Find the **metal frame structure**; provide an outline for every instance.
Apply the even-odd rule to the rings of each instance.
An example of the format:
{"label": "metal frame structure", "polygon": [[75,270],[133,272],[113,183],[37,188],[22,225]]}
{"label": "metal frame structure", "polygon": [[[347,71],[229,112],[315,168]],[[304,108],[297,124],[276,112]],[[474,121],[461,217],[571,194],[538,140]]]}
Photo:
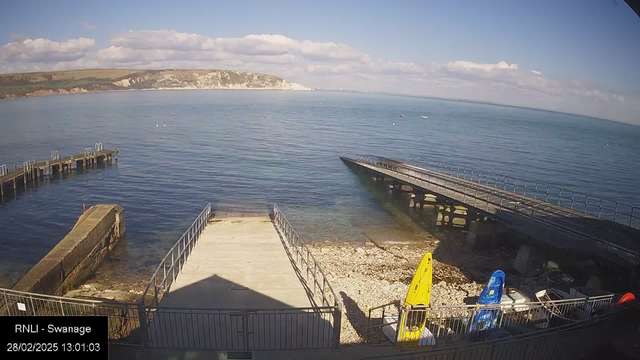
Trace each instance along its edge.
{"label": "metal frame structure", "polygon": [[[597,251],[604,250],[602,256],[608,256],[614,261],[637,265],[640,261],[640,254],[636,249],[639,245],[636,239],[627,239],[599,224],[585,224],[575,221],[576,216],[573,210],[558,205],[541,207],[538,203],[531,201],[531,197],[498,189],[493,190],[476,182],[457,178],[453,176],[384,158],[368,155],[358,155],[356,161],[369,165],[375,169],[392,171],[394,177],[409,184],[418,186],[464,204],[468,204],[476,210],[503,221],[509,219],[506,224],[528,235],[538,238],[555,246],[580,252],[585,252],[585,247],[590,247]],[[621,241],[628,241],[624,246],[620,245]],[[570,241],[560,242],[561,237]]]}
{"label": "metal frame structure", "polygon": [[285,241],[284,246],[290,256],[296,256],[293,260],[296,267],[296,271],[303,276],[304,283],[310,285],[307,290],[311,292],[311,298],[321,301],[319,306],[340,308],[338,299],[320,265],[311,252],[305,245],[289,222],[276,205],[273,205],[272,212],[272,216],[279,232]]}
{"label": "metal frame structure", "polygon": [[534,333],[524,333],[520,335],[506,338],[475,343],[466,343],[398,354],[366,357],[360,360],[386,359],[391,360],[433,360],[456,359],[481,360],[487,359],[504,360],[516,359],[553,360],[580,359],[610,344],[610,340],[626,332],[637,331],[638,322],[640,322],[640,303],[636,302],[629,305],[623,304],[621,308],[612,311],[603,315],[598,315],[592,318],[544,330]]}
{"label": "metal frame structure", "polygon": [[[437,345],[458,343],[471,341],[476,342],[490,339],[496,337],[509,337],[515,334],[530,333],[590,318],[599,314],[603,314],[611,310],[613,294],[583,298],[568,299],[552,301],[494,305],[449,305],[429,307],[400,307],[398,301],[369,309],[368,331],[378,331],[378,340],[382,340],[382,327],[396,325],[395,339],[397,344],[401,347],[416,341],[407,332],[406,327],[411,327],[416,321],[425,321],[425,328],[430,331]],[[474,330],[471,325],[478,314],[482,314],[487,318],[495,319],[493,324],[485,324],[487,330]],[[391,314],[396,320],[383,322],[384,317]]]}
{"label": "metal frame structure", "polygon": [[177,277],[192,251],[206,225],[211,214],[211,204],[209,203],[201,212],[188,228],[163,258],[150,279],[148,284],[143,293],[140,300],[140,304],[144,306],[158,306],[159,301],[164,293],[169,290],[171,285]]}
{"label": "metal frame structure", "polygon": [[110,342],[133,344],[142,344],[140,328],[140,308],[138,304],[132,303],[98,301],[54,296],[24,292],[0,288],[0,316],[107,316],[109,325],[108,333]]}

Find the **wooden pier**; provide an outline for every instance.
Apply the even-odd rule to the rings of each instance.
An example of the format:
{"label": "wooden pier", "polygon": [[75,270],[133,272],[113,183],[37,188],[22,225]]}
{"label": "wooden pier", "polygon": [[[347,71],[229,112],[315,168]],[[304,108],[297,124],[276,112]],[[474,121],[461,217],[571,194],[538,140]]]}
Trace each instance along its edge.
{"label": "wooden pier", "polygon": [[25,191],[29,184],[34,184],[40,181],[44,178],[48,178],[54,174],[60,174],[72,171],[75,169],[90,168],[100,164],[109,164],[113,162],[117,163],[118,150],[103,149],[101,143],[97,143],[95,148],[86,148],[83,153],[78,154],[66,157],[60,157],[56,151],[52,151],[51,156],[52,160],[40,161],[25,161],[22,166],[14,166],[14,170],[8,170],[4,164],[0,169],[0,198],[4,199],[8,189],[12,189],[15,197],[20,186]]}
{"label": "wooden pier", "polygon": [[[362,156],[356,159],[344,157],[340,158],[348,165],[368,171],[384,179],[389,179],[401,191],[406,188],[415,195],[414,202],[425,202],[428,196],[435,202],[453,210],[446,216],[454,216],[454,210],[464,209],[467,220],[481,228],[484,221],[492,220],[529,238],[575,254],[592,255],[607,259],[624,266],[636,267],[640,262],[640,231],[637,227],[640,222],[639,212],[632,207],[624,212],[620,211],[622,207],[616,203],[615,208],[617,212],[608,218],[604,218],[605,209],[600,201],[600,208],[595,209],[596,216],[586,211],[578,211],[573,204],[569,207],[561,205],[561,198],[552,203],[547,197],[518,193],[515,188],[510,190],[469,180],[438,171],[386,158],[370,156]],[[592,210],[591,205],[585,202],[585,208]]]}

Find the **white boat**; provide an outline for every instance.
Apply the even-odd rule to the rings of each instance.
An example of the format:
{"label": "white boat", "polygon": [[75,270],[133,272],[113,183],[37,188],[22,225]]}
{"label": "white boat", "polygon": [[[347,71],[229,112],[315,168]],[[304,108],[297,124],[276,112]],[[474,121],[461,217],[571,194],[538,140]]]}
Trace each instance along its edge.
{"label": "white boat", "polygon": [[420,116],[421,118],[426,119],[429,117],[427,116],[424,115]]}
{"label": "white boat", "polygon": [[514,288],[504,288],[500,303],[502,305],[512,304],[514,309],[517,311],[527,311],[530,307],[526,304],[531,302],[531,300],[528,296],[518,289]]}
{"label": "white boat", "polygon": [[[397,328],[398,320],[398,315],[391,315],[383,317],[383,325],[382,330],[384,334],[391,343],[396,343]],[[436,340],[434,336],[429,329],[425,326],[419,339],[417,345],[420,346],[427,346],[436,344]]]}

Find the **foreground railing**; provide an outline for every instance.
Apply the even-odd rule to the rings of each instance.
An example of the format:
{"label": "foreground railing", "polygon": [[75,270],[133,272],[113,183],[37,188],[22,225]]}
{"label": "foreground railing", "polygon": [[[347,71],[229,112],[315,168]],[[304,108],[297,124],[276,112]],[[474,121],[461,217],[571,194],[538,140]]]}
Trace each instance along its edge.
{"label": "foreground railing", "polygon": [[550,203],[560,205],[583,213],[631,227],[640,229],[640,208],[625,203],[561,188],[556,186],[506,175],[499,174],[494,172],[459,166],[446,163],[434,162],[418,157],[410,159],[410,163],[423,166],[430,170],[437,171],[466,180],[472,181],[499,189],[530,197]]}
{"label": "foreground railing", "polygon": [[148,346],[154,348],[187,349],[194,350],[247,351],[337,348],[333,323],[334,309],[330,307],[262,309],[195,309],[158,307],[159,308],[148,308],[148,316],[152,317],[148,330]]}
{"label": "foreground railing", "polygon": [[312,297],[320,302],[318,306],[339,306],[339,302],[320,265],[311,252],[305,245],[283,214],[279,210],[276,205],[273,205],[273,216],[275,224],[285,240],[285,247],[291,257],[292,256],[299,275],[308,286],[307,290],[311,292]]}
{"label": "foreground railing", "polygon": [[[356,159],[363,163],[395,172],[399,180],[417,184],[425,189],[436,192],[452,199],[468,204],[478,210],[508,218],[512,217],[514,213],[531,220],[525,223],[523,218],[515,219],[519,230],[531,236],[542,237],[546,241],[560,247],[573,247],[579,251],[583,249],[586,240],[599,249],[603,249],[610,253],[636,264],[640,261],[637,239],[615,232],[601,224],[592,222],[582,221],[574,215],[562,212],[562,208],[555,209],[535,203],[535,199],[518,195],[512,196],[508,193],[498,190],[491,190],[473,182],[467,182],[415,166],[375,156],[361,155]],[[559,244],[559,238],[563,235],[577,242],[573,244]],[[547,226],[542,233],[540,227],[536,228],[536,223],[543,223]]]}
{"label": "foreground railing", "polygon": [[139,304],[134,303],[110,302],[52,296],[18,291],[0,288],[0,316],[107,316],[109,326],[108,333],[110,342],[133,344],[141,344],[142,340],[140,323],[141,315]]}
{"label": "foreground railing", "polygon": [[200,235],[206,226],[211,213],[211,204],[209,203],[179,239],[167,253],[158,265],[140,299],[140,303],[145,306],[158,306],[160,300],[163,295],[170,287],[177,277],[186,262],[198,240]]}
{"label": "foreground railing", "polygon": [[[613,294],[585,298],[567,299],[554,301],[496,305],[450,305],[430,307],[399,307],[398,302],[371,309],[369,313],[369,329],[382,330],[377,333],[393,334],[390,329],[395,328],[396,343],[400,345],[418,345],[421,340],[424,345],[440,345],[471,341],[481,341],[533,332],[582,320],[610,311]],[[416,329],[422,328],[423,323],[426,330],[422,333]],[[390,315],[396,311],[398,315]],[[374,316],[381,313],[379,318]]]}
{"label": "foreground railing", "polygon": [[334,345],[337,349],[340,341],[341,319],[342,313],[341,306],[336,295],[320,265],[311,252],[306,246],[289,222],[274,203],[271,216],[277,229],[282,236],[285,249],[292,262],[295,270],[310,298],[315,306],[331,308],[333,313]]}
{"label": "foreground railing", "polygon": [[640,320],[640,303],[636,303],[615,305],[613,310],[603,315],[596,315],[592,318],[542,330],[534,333],[524,333],[511,337],[479,342],[469,342],[441,347],[431,348],[399,354],[367,357],[360,360],[386,359],[392,360],[432,360],[455,359],[481,360],[488,359],[496,360],[527,359],[561,360],[582,358],[608,346],[611,340],[626,333],[636,331]]}

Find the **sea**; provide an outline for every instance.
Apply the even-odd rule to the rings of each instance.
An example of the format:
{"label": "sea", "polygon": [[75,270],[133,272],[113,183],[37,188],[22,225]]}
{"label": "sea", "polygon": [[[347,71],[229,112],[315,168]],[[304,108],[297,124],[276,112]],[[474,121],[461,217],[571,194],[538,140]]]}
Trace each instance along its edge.
{"label": "sea", "polygon": [[47,160],[55,149],[62,157],[78,153],[100,141],[106,149],[118,149],[118,164],[57,176],[25,191],[9,192],[0,205],[0,287],[12,286],[70,230],[85,208],[98,203],[116,203],[125,208],[126,236],[99,274],[114,281],[131,281],[148,277],[165,253],[209,202],[221,208],[230,204],[261,205],[275,203],[282,210],[305,242],[387,240],[419,241],[421,229],[414,225],[408,210],[389,199],[371,179],[351,170],[338,157],[371,154],[405,161],[415,158],[466,166],[524,178],[640,206],[640,127],[606,120],[540,110],[427,98],[355,93],[215,90],[165,90],[94,93],[18,99],[0,102],[0,163],[12,168],[26,160]]}

